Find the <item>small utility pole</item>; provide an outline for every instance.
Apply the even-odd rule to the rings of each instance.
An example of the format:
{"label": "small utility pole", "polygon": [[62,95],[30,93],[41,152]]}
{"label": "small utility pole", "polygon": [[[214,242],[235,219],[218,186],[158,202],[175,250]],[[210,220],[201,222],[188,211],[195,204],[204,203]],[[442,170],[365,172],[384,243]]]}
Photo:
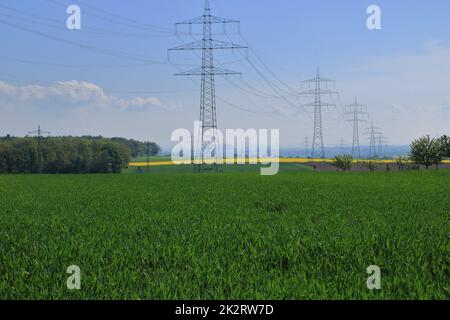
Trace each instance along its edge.
{"label": "small utility pole", "polygon": [[150,149],[150,143],[148,140],[146,145],[147,161],[146,165],[147,171],[147,173],[150,173],[150,158],[151,154]]}
{"label": "small utility pole", "polygon": [[43,141],[43,135],[48,135],[52,134],[48,131],[45,131],[41,130],[41,126],[39,125],[37,130],[35,131],[28,132],[27,136],[32,136],[34,135],[37,141],[37,164],[36,169],[37,173],[42,173],[43,169],[42,145]]}

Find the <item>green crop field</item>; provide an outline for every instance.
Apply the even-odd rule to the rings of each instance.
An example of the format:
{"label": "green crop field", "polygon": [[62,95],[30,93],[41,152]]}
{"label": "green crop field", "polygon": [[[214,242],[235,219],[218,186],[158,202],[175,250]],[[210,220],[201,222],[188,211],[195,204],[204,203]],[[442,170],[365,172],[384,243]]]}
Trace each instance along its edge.
{"label": "green crop field", "polygon": [[[184,173],[186,174],[194,172],[194,165],[168,165],[164,166],[154,166],[130,167],[124,170],[124,173],[148,173],[152,174],[173,173],[179,174],[180,173]],[[222,166],[223,173],[260,173],[261,167],[268,167],[267,165],[263,166],[259,165],[253,165],[249,164],[243,165],[236,164],[234,165],[226,165]],[[313,167],[309,167],[301,164],[293,163],[287,164],[283,163],[279,165],[279,172],[293,172],[314,171]]]}
{"label": "green crop field", "polygon": [[[450,172],[431,172],[395,173],[335,173],[285,172],[273,177],[262,177],[255,173],[226,173],[221,175],[165,174],[147,175],[143,174],[58,176],[0,176],[0,299],[7,299],[233,299],[449,299],[449,260]],[[82,290],[68,291],[66,268],[75,264],[82,269]],[[371,265],[380,266],[382,273],[382,290],[368,291],[366,268]]]}

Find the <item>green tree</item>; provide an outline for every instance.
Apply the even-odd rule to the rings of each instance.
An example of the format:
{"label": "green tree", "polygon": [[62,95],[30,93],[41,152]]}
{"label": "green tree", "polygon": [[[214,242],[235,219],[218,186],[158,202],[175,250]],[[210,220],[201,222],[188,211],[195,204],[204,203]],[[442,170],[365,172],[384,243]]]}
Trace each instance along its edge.
{"label": "green tree", "polygon": [[42,173],[119,173],[122,169],[127,167],[130,160],[130,150],[126,144],[121,143],[100,137],[53,137],[42,139],[38,149],[38,141],[34,138],[24,138],[0,139],[0,173],[38,173],[42,168]]}
{"label": "green tree", "polygon": [[131,159],[130,154],[130,150],[124,145],[113,141],[103,140],[94,141],[94,158],[93,165],[91,168],[91,172],[98,173],[120,173],[123,168],[127,167],[129,162]]}
{"label": "green tree", "polygon": [[141,156],[146,156],[149,150],[149,152],[150,156],[154,156],[160,153],[161,151],[161,147],[157,144],[153,142],[149,142],[147,147],[147,142],[143,142],[130,139],[118,138],[112,138],[111,140],[122,144],[130,148],[131,153],[131,157],[134,158]]}
{"label": "green tree", "polygon": [[353,165],[353,157],[350,155],[347,154],[343,155],[339,155],[334,158],[334,162],[333,165],[339,169],[340,169],[345,172],[345,171],[349,171],[352,169]]}
{"label": "green tree", "polygon": [[1,141],[0,144],[0,173],[7,173],[8,171],[8,162],[9,152],[10,154],[9,146],[8,144]]}
{"label": "green tree", "polygon": [[441,153],[442,157],[449,158],[450,158],[450,137],[445,135],[439,139],[439,140],[441,151]]}
{"label": "green tree", "polygon": [[370,161],[365,161],[361,164],[365,167],[371,172],[374,172],[376,169],[377,171],[378,165],[376,161],[368,160]]}
{"label": "green tree", "polygon": [[439,164],[442,160],[442,149],[441,144],[438,139],[432,138],[430,136],[426,136],[418,139],[412,142],[410,146],[410,159],[418,165],[424,165],[427,169],[434,164]]}

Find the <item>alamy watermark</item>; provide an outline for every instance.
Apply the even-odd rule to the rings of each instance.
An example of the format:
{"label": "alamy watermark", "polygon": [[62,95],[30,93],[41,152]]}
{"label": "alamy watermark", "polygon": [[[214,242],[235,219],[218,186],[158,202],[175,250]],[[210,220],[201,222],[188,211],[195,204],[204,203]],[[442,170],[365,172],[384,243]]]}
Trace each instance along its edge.
{"label": "alamy watermark", "polygon": [[[235,164],[240,165],[251,164],[253,165],[260,164],[267,167],[261,167],[261,175],[276,175],[279,171],[280,145],[279,141],[280,137],[279,129],[250,129],[246,130],[242,129],[226,129],[225,135],[219,130],[213,129],[202,132],[202,126],[201,122],[194,122],[194,135],[187,129],[178,129],[173,132],[170,141],[178,143],[173,147],[171,155],[173,161],[176,165],[189,164],[220,164]],[[203,135],[203,144],[201,141],[201,135]]]}
{"label": "alamy watermark", "polygon": [[81,270],[79,266],[74,265],[67,267],[67,273],[70,275],[67,280],[67,288],[70,290],[80,290],[81,288]]}
{"label": "alamy watermark", "polygon": [[71,5],[67,8],[66,13],[70,15],[69,16],[66,21],[66,25],[67,29],[72,30],[81,30],[81,9],[79,6],[75,5]]}
{"label": "alamy watermark", "polygon": [[378,266],[374,265],[367,267],[367,273],[370,275],[367,280],[367,288],[370,290],[381,290],[381,268]]}
{"label": "alamy watermark", "polygon": [[367,9],[367,13],[369,16],[367,20],[367,28],[370,30],[380,30],[382,29],[381,16],[381,8],[377,5],[370,5]]}

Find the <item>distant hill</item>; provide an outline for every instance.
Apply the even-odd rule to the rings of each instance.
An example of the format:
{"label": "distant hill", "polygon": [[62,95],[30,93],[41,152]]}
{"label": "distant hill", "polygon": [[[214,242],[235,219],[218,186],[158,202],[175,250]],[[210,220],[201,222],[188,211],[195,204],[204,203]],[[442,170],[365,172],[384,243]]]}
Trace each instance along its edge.
{"label": "distant hill", "polygon": [[[385,158],[394,158],[398,156],[405,156],[409,154],[409,146],[384,146],[380,157]],[[280,152],[281,157],[306,157],[311,154],[311,150],[309,150],[298,148],[282,148]],[[352,154],[352,147],[347,147],[343,148],[343,150],[339,147],[329,147],[325,148],[326,158],[332,158],[340,154]],[[367,146],[361,146],[361,158],[369,158],[370,154],[370,148]]]}

